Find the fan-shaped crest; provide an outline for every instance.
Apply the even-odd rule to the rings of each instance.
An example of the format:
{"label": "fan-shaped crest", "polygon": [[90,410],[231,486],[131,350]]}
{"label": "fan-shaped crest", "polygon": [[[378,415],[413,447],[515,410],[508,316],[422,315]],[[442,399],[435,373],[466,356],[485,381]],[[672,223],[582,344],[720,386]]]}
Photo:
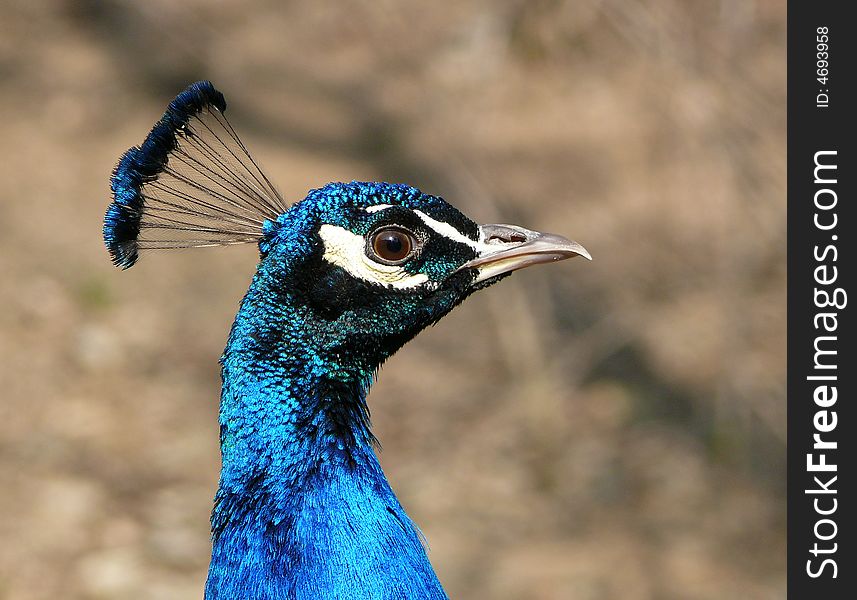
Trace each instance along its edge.
{"label": "fan-shaped crest", "polygon": [[207,80],[191,85],[174,99],[141,146],[129,149],[119,161],[111,181],[113,201],[108,208],[104,223],[104,240],[115,265],[127,268],[135,264],[140,249],[200,247],[259,242],[265,220],[273,220],[287,209],[285,201],[256,163],[225,116],[226,105],[223,95]]}

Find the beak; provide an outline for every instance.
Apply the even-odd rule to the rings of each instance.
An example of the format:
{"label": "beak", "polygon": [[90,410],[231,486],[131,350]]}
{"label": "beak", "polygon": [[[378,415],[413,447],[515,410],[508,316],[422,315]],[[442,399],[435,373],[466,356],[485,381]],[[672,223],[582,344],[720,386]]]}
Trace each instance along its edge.
{"label": "beak", "polygon": [[592,260],[588,251],[580,244],[559,235],[528,230],[519,226],[500,224],[487,224],[480,226],[480,242],[477,256],[460,267],[458,271],[470,268],[478,268],[478,274],[473,283],[478,283],[492,277],[537,264],[553,262],[579,256]]}

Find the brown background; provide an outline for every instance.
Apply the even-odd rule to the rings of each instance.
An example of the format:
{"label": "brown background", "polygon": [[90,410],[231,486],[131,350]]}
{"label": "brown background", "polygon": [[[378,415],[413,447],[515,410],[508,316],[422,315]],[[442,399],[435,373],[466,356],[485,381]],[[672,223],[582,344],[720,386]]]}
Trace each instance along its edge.
{"label": "brown background", "polygon": [[120,153],[143,137],[171,97],[191,81],[207,77],[226,93],[232,122],[288,199],[331,180],[374,179],[409,182],[448,199],[480,222],[510,222],[566,234],[585,244],[595,258],[524,271],[472,299],[389,361],[370,399],[385,468],[404,505],[429,538],[433,562],[451,597],[489,599],[771,599],[784,597],[785,8],[774,0],[582,0],[314,3],[169,0],[82,2],[6,0],[0,8],[0,461],[0,599],[173,599],[201,597],[209,551],[207,518],[218,471],[216,410],[219,387],[217,358],[256,261],[253,247],[152,253],[127,273],[113,269],[101,244],[101,218],[109,200],[108,175]]}

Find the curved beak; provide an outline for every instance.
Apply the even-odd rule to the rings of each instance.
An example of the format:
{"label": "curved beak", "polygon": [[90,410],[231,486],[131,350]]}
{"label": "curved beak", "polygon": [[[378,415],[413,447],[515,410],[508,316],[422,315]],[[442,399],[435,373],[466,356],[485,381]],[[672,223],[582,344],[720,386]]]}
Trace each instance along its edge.
{"label": "curved beak", "polygon": [[591,254],[580,244],[559,235],[529,230],[519,226],[500,224],[487,224],[480,226],[480,242],[477,256],[460,267],[458,271],[470,268],[477,268],[479,273],[473,283],[478,283],[492,277],[533,265],[558,261],[578,256],[591,260]]}

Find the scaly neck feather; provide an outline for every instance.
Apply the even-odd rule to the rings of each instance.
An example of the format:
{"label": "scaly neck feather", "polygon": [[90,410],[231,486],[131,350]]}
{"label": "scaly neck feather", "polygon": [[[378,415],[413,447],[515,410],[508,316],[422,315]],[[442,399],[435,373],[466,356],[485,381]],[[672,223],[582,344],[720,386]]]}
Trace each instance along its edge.
{"label": "scaly neck feather", "polygon": [[222,361],[221,430],[222,470],[212,518],[213,549],[205,600],[342,599],[446,598],[427,558],[418,533],[391,490],[375,455],[365,399],[375,369],[387,357],[384,352],[344,353],[347,333],[325,326],[302,300],[303,295],[285,284],[277,262],[263,261],[237,316]]}

